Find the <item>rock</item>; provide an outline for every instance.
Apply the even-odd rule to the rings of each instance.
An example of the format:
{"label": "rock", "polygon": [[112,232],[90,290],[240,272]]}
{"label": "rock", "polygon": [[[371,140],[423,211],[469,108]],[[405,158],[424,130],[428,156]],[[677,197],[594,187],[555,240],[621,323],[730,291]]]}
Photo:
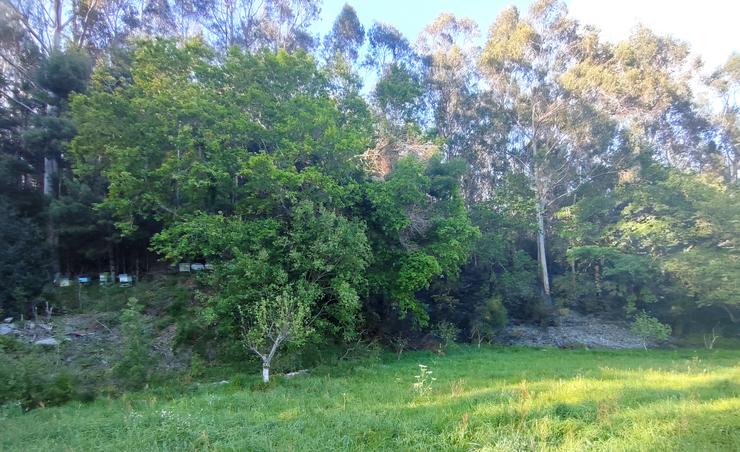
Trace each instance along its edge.
{"label": "rock", "polygon": [[7,335],[13,333],[16,329],[14,325],[6,323],[7,324],[0,324],[0,335]]}
{"label": "rock", "polygon": [[49,346],[55,346],[59,345],[59,341],[56,339],[52,337],[48,338],[46,338],[38,340],[34,342],[34,345]]}
{"label": "rock", "polygon": [[631,332],[628,324],[624,322],[605,320],[572,312],[560,317],[557,326],[540,327],[531,325],[510,325],[498,334],[499,341],[511,345],[521,345],[537,347],[544,346],[551,346],[563,348],[577,348],[584,347],[622,349],[636,349],[642,347],[642,341]]}
{"label": "rock", "polygon": [[285,378],[291,378],[302,375],[306,374],[309,372],[308,369],[303,369],[297,371],[286,373],[284,375]]}
{"label": "rock", "polygon": [[12,323],[13,319],[13,317],[8,317],[4,319],[4,323]]}

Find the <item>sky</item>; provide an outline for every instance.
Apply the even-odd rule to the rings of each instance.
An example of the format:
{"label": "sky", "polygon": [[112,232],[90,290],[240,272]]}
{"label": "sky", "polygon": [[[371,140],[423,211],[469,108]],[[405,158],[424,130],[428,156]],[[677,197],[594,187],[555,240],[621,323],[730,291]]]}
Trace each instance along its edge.
{"label": "sky", "polygon": [[[732,52],[740,52],[740,0],[566,0],[572,16],[601,29],[603,37],[614,42],[626,38],[635,25],[642,23],[660,34],[668,34],[690,44],[695,53],[705,61],[705,69],[710,70],[724,63]],[[532,0],[324,0],[320,22],[313,29],[323,34],[329,29],[345,2],[350,3],[367,30],[376,21],[388,23],[398,28],[411,42],[415,42],[419,33],[441,13],[447,11],[459,16],[472,18],[479,23],[483,36],[500,11],[512,4],[523,10],[527,10]]]}

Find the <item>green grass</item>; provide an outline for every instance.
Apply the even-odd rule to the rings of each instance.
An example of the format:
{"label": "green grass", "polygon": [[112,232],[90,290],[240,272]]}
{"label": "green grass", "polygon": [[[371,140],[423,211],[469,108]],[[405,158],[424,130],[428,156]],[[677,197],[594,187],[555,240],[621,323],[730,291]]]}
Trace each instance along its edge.
{"label": "green grass", "polygon": [[[349,368],[319,368],[309,376],[277,381],[272,387],[255,391],[254,376],[232,375],[228,385],[203,385],[186,391],[159,388],[126,395],[116,400],[99,400],[87,405],[77,403],[23,413],[19,409],[5,407],[0,415],[0,450],[344,450],[580,450],[708,451],[737,450],[740,445],[740,351],[602,351],[508,348],[480,349],[463,347],[444,356],[422,353],[407,354],[399,361],[387,354],[385,362],[367,363]],[[428,366],[436,378],[428,395],[418,396],[411,388],[420,363]]]}

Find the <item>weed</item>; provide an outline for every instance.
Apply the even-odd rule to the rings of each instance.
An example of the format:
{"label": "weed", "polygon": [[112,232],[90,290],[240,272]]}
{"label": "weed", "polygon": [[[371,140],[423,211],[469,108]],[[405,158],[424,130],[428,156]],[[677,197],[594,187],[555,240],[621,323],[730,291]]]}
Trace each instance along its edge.
{"label": "weed", "polygon": [[429,369],[426,365],[422,364],[418,364],[419,370],[419,374],[415,375],[415,381],[412,387],[415,393],[419,396],[423,396],[427,395],[431,392],[433,388],[432,383],[437,380],[432,375],[433,371]]}

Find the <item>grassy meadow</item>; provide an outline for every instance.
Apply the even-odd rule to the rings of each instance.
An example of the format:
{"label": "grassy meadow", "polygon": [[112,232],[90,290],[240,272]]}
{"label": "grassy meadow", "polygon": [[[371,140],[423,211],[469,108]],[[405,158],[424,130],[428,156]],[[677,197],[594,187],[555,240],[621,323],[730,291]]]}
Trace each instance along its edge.
{"label": "grassy meadow", "polygon": [[[315,369],[311,374],[287,380],[279,377],[268,389],[258,386],[256,375],[230,374],[228,383],[193,383],[187,391],[164,387],[152,388],[116,399],[101,399],[88,404],[75,403],[23,413],[18,407],[4,407],[0,417],[0,450],[256,450],[489,450],[493,451],[558,450],[732,451],[740,447],[740,351],[718,350],[599,351],[513,348],[460,348],[441,356],[424,352],[407,353],[398,361],[393,355],[343,368]],[[421,363],[432,372],[425,385],[414,387]]]}

